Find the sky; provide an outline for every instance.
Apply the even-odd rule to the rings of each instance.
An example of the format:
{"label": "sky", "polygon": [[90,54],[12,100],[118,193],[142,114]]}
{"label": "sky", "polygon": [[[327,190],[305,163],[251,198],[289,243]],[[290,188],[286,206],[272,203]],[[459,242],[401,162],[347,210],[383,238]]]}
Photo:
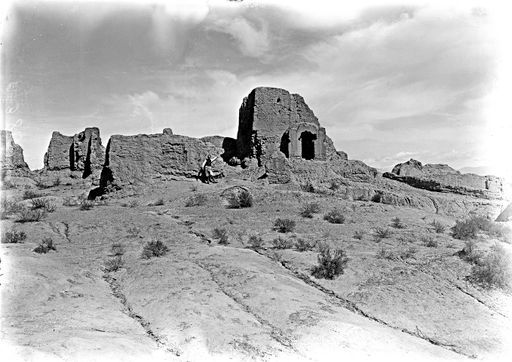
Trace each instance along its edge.
{"label": "sky", "polygon": [[236,138],[239,107],[243,98],[254,88],[260,86],[278,87],[302,95],[340,151],[388,172],[394,164],[413,158],[425,163],[446,163],[455,168],[483,167],[506,176],[512,175],[507,156],[510,152],[506,102],[497,96],[508,89],[501,72],[506,62],[500,18],[501,9],[484,7],[468,2],[463,7],[447,2],[398,2],[379,5],[363,2],[357,7],[348,7],[324,0],[306,1],[141,1],[102,2],[71,1],[18,1],[5,6],[2,24],[2,98],[3,128],[12,130],[16,142],[23,147],[26,161],[32,169],[42,168],[45,152],[54,129],[69,136],[91,126],[99,127],[104,145],[111,134],[159,133],[168,126],[176,133],[196,137],[217,134]]}

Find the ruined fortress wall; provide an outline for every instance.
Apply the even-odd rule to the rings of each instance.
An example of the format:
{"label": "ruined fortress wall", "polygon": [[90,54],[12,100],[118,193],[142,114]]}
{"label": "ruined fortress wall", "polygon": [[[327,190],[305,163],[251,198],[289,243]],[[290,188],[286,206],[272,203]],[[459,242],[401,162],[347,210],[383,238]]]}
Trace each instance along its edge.
{"label": "ruined fortress wall", "polygon": [[18,144],[16,144],[12,135],[11,131],[1,130],[0,133],[0,168],[2,173],[7,172],[12,173],[14,170],[15,172],[22,171],[29,171],[29,168],[27,164],[24,159],[23,150]]}
{"label": "ruined fortress wall", "polygon": [[[194,177],[208,154],[215,156],[222,154],[223,149],[209,142],[189,137],[164,133],[147,135],[143,134],[131,136],[114,135],[110,139],[107,146],[105,164],[101,176],[100,185],[104,187],[111,183],[120,186],[138,183],[147,183],[154,179],[164,179],[168,176],[175,176]],[[223,163],[220,158],[215,163],[216,168],[222,167]]]}

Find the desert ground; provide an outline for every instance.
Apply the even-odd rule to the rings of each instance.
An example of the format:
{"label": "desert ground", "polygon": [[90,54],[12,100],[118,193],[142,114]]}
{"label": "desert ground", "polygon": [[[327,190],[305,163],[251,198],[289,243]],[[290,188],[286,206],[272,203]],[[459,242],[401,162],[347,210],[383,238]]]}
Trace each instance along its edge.
{"label": "desert ground", "polygon": [[[23,177],[10,179],[10,188],[2,190],[4,198],[30,207],[35,199],[46,199],[53,207],[38,221],[22,221],[17,213],[3,213],[2,231],[25,232],[25,240],[1,244],[1,352],[12,360],[158,360],[195,361],[218,360],[271,360],[338,361],[348,357],[357,360],[378,360],[390,358],[425,360],[505,360],[510,352],[511,291],[498,288],[484,288],[468,280],[473,265],[459,255],[467,241],[452,238],[450,228],[463,214],[442,215],[416,208],[393,206],[370,201],[346,199],[334,189],[325,191],[305,190],[295,185],[271,185],[226,178],[212,185],[184,178],[142,186],[132,186],[107,195],[102,200],[88,201],[85,180],[38,185],[33,180]],[[331,280],[312,276],[321,244],[344,250],[348,259],[342,274]],[[245,186],[253,196],[251,208],[230,208],[223,196],[227,188]],[[475,243],[483,252],[496,244],[510,251],[509,239],[479,233]],[[168,251],[159,257],[143,257],[145,244],[161,241]],[[339,224],[324,221],[324,215],[335,208],[345,219]],[[55,250],[40,254],[33,250],[50,237]],[[296,221],[286,230],[276,230],[275,219]],[[317,204],[309,218],[301,215],[306,204]],[[444,225],[446,230],[433,230],[432,221]],[[449,196],[462,200],[465,196]]]}

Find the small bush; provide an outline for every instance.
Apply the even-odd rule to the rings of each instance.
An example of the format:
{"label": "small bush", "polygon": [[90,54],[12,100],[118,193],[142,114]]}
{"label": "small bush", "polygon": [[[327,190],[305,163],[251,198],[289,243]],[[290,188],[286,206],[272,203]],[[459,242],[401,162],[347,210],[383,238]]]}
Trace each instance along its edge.
{"label": "small bush", "polygon": [[257,249],[261,248],[264,244],[264,243],[263,239],[259,236],[255,235],[251,235],[249,238],[248,242],[249,248],[253,249]]}
{"label": "small bush", "polygon": [[187,199],[185,203],[185,207],[189,207],[202,206],[206,204],[207,200],[207,196],[203,194],[194,194]]}
{"label": "small bush", "polygon": [[478,224],[474,222],[470,219],[465,220],[457,220],[455,225],[451,229],[452,237],[456,239],[467,240],[475,238],[479,230]]}
{"label": "small bush", "polygon": [[212,238],[218,240],[218,243],[222,245],[227,245],[228,243],[228,234],[226,229],[222,228],[223,229],[216,228],[212,230]]}
{"label": "small bush", "polygon": [[135,199],[133,199],[128,202],[128,207],[133,208],[137,207],[138,205],[139,207],[139,201]]}
{"label": "small bush", "polygon": [[114,256],[120,256],[124,254],[124,248],[121,243],[120,243],[116,242],[118,243],[113,243],[111,249],[111,255]]}
{"label": "small bush", "polygon": [[299,252],[310,251],[315,249],[317,245],[317,242],[315,241],[307,241],[300,238],[296,241],[295,246],[295,247]]}
{"label": "small bush", "polygon": [[248,190],[243,190],[238,193],[233,193],[229,196],[228,201],[228,208],[248,208],[253,206],[253,198],[251,194]]}
{"label": "small bush", "polygon": [[300,212],[300,215],[303,217],[308,218],[312,218],[314,214],[319,212],[320,211],[320,207],[318,203],[314,202],[315,203],[309,203],[303,206]]}
{"label": "small bush", "polygon": [[332,180],[331,180],[328,188],[333,191],[337,191],[340,187],[340,186],[336,181]]}
{"label": "small bush", "polygon": [[198,190],[198,186],[196,184],[192,184],[190,187],[190,191],[192,192],[196,192]]}
{"label": "small bush", "polygon": [[24,240],[26,239],[26,233],[22,231],[13,230],[11,231],[7,231],[2,239],[2,243],[20,243]]}
{"label": "small bush", "polygon": [[7,216],[21,212],[23,210],[23,206],[14,201],[6,200],[7,199],[2,199],[1,208],[1,219],[5,219]]}
{"label": "small bush", "polygon": [[435,220],[430,223],[435,232],[440,234],[445,232],[446,228],[446,225],[445,225],[440,222],[436,220]]}
{"label": "small bush", "polygon": [[144,259],[149,259],[153,257],[160,257],[166,254],[169,250],[167,246],[162,242],[162,241],[159,240],[155,241],[151,241],[147,243],[144,245],[141,257]]}
{"label": "small bush", "polygon": [[417,248],[414,246],[410,246],[405,250],[400,253],[400,257],[403,259],[408,259],[414,257],[414,256],[417,252]]}
{"label": "small bush", "polygon": [[94,201],[85,199],[81,201],[80,206],[80,210],[89,210],[93,208],[94,206]]}
{"label": "small bush", "polygon": [[141,229],[140,228],[136,226],[133,226],[129,228],[128,227],[127,231],[130,237],[136,237],[140,235]]}
{"label": "small bush", "polygon": [[398,229],[404,229],[406,226],[401,222],[400,218],[396,217],[392,219],[392,223],[391,226]]}
{"label": "small bush", "polygon": [[391,231],[389,230],[390,229],[377,227],[377,228],[374,229],[374,234],[373,234],[375,242],[379,242],[383,239],[388,238],[391,236]]}
{"label": "small bush", "polygon": [[354,238],[358,240],[362,240],[363,237],[365,233],[363,232],[365,231],[359,230],[354,232],[353,237]]}
{"label": "small bush", "polygon": [[481,258],[477,264],[472,267],[471,273],[469,278],[474,282],[481,285],[485,288],[489,289],[494,288],[507,288],[510,286],[512,275],[510,260],[506,253],[505,249],[500,246],[496,245],[491,248],[488,254]]}
{"label": "small bush", "polygon": [[333,209],[326,214],[324,215],[323,219],[329,222],[329,223],[338,224],[343,224],[345,220],[345,218],[341,211],[337,209]]}
{"label": "small bush", "polygon": [[117,255],[114,257],[109,259],[105,262],[104,269],[107,273],[118,271],[124,264],[124,262],[121,255]]}
{"label": "small bush", "polygon": [[426,246],[429,247],[438,247],[438,241],[434,238],[431,236],[425,236],[421,238],[422,243]]}
{"label": "small bush", "polygon": [[274,223],[274,230],[275,230],[281,233],[286,233],[291,232],[295,229],[296,223],[294,220],[277,218]]}
{"label": "small bush", "polygon": [[32,190],[26,190],[22,196],[24,200],[38,198],[42,196],[42,194]]}
{"label": "small bush", "polygon": [[54,179],[52,185],[55,187],[59,186],[61,184],[61,180],[60,177],[56,177],[58,178]]}
{"label": "small bush", "polygon": [[477,243],[473,240],[469,240],[467,241],[466,241],[464,246],[462,250],[458,252],[458,254],[461,258],[470,263],[475,264],[479,262],[482,257],[482,252],[477,249]]}
{"label": "small bush", "polygon": [[315,189],[312,183],[308,182],[308,183],[300,185],[301,190],[305,192],[314,193],[315,191]]}
{"label": "small bush", "polygon": [[45,210],[47,212],[54,212],[56,208],[55,204],[52,203],[49,199],[43,198],[34,198],[36,199],[31,199],[31,208],[32,210],[41,209]]}
{"label": "small bush", "polygon": [[42,241],[33,251],[40,254],[45,253],[47,253],[52,250],[55,251],[57,250],[53,243],[53,240],[50,238],[43,238]]}
{"label": "small bush", "polygon": [[344,273],[344,269],[349,259],[347,257],[345,251],[341,249],[337,249],[333,251],[327,246],[322,246],[319,253],[317,258],[318,262],[317,266],[313,267],[312,271],[312,275],[317,278],[334,279],[335,277]]}
{"label": "small bush", "polygon": [[24,208],[20,211],[19,215],[20,215],[17,221],[22,223],[27,222],[35,222],[40,221],[45,215],[46,217],[46,211],[42,209],[33,210],[25,208]]}
{"label": "small bush", "polygon": [[398,257],[393,251],[385,249],[384,247],[381,247],[378,251],[376,255],[377,258],[382,259],[394,260],[398,259]]}
{"label": "small bush", "polygon": [[272,241],[272,245],[273,245],[275,249],[291,249],[293,246],[293,241],[291,240],[280,237],[273,239]]}

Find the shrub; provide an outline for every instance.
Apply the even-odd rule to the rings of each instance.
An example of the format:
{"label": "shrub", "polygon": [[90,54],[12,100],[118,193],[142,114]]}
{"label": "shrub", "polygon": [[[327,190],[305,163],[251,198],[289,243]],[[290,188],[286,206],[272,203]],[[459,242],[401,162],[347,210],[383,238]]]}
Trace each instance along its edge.
{"label": "shrub", "polygon": [[385,228],[378,227],[374,229],[374,234],[373,234],[375,242],[379,242],[383,239],[388,238],[391,236],[391,232],[389,229]]}
{"label": "shrub", "polygon": [[212,235],[213,239],[217,239],[219,244],[223,245],[227,245],[228,243],[228,234],[226,229],[222,228],[223,229],[216,228],[212,230],[213,237]]}
{"label": "shrub", "polygon": [[124,254],[124,249],[122,245],[123,244],[116,242],[118,243],[113,243],[111,249],[111,255],[116,256],[120,256]]}
{"label": "shrub", "polygon": [[275,249],[289,249],[293,247],[293,241],[291,240],[280,237],[279,237],[272,240],[272,243]]}
{"label": "shrub", "polygon": [[359,230],[357,231],[355,231],[353,235],[353,238],[360,240],[362,240],[363,237],[365,233],[363,232],[365,231]]}
{"label": "shrub", "polygon": [[249,238],[248,243],[249,247],[253,249],[257,249],[261,248],[264,244],[264,243],[263,239],[260,236],[252,235]]}
{"label": "shrub", "polygon": [[167,246],[162,242],[162,241],[159,240],[155,241],[151,241],[147,243],[144,245],[141,257],[144,259],[149,259],[153,257],[160,257],[166,254],[169,250]]}
{"label": "shrub", "polygon": [[431,236],[425,236],[421,238],[421,240],[425,246],[430,247],[438,247],[438,241],[434,238]]}
{"label": "shrub", "polygon": [[475,238],[479,229],[478,225],[470,219],[466,220],[457,220],[455,225],[451,229],[452,237],[456,239],[466,240],[470,239]]}
{"label": "shrub", "polygon": [[205,205],[207,201],[207,196],[203,194],[194,194],[187,199],[185,203],[185,207],[188,207],[201,206]]}
{"label": "shrub", "polygon": [[296,222],[294,220],[277,218],[274,223],[274,230],[275,230],[281,233],[285,233],[292,232],[296,226]]}
{"label": "shrub", "polygon": [[345,251],[341,249],[337,249],[333,251],[327,246],[321,246],[320,251],[317,258],[318,262],[317,266],[313,267],[312,271],[312,275],[317,278],[334,279],[335,277],[344,273],[344,269],[349,259],[347,257]]}
{"label": "shrub", "polygon": [[320,207],[318,203],[314,202],[315,203],[309,203],[303,206],[300,212],[300,215],[303,217],[308,218],[312,218],[313,216],[313,214],[317,213],[320,211]]}
{"label": "shrub", "polygon": [[433,221],[432,221],[430,225],[431,225],[436,233],[444,233],[446,229],[446,225],[445,225],[440,222],[436,220],[435,220]]}
{"label": "shrub", "polygon": [[127,231],[130,237],[136,237],[140,235],[141,229],[140,228],[136,226],[133,226],[129,228],[128,227]]}
{"label": "shrub", "polygon": [[393,251],[385,249],[384,247],[381,247],[378,251],[376,255],[377,258],[382,259],[394,260],[398,259],[398,257]]}
{"label": "shrub", "polygon": [[300,187],[302,191],[307,192],[314,193],[315,191],[315,189],[311,182],[309,182],[305,184],[301,184]]}
{"label": "shrub", "polygon": [[56,208],[55,204],[52,203],[49,199],[43,198],[33,198],[35,199],[31,199],[31,208],[32,210],[41,209],[45,210],[47,212],[54,212]]}
{"label": "shrub", "polygon": [[1,208],[1,219],[5,219],[8,215],[15,214],[20,212],[23,210],[23,206],[14,201],[6,200],[7,199],[2,199]]}
{"label": "shrub", "polygon": [[295,246],[295,248],[300,252],[308,251],[316,249],[317,243],[316,241],[307,241],[300,238],[296,241]]}
{"label": "shrub", "polygon": [[21,231],[11,230],[13,231],[7,231],[2,239],[2,243],[20,243],[27,238],[25,232]]}
{"label": "shrub", "polygon": [[124,264],[124,263],[121,256],[120,255],[116,255],[115,257],[109,259],[105,262],[104,269],[107,273],[118,271]]}
{"label": "shrub", "polygon": [[338,224],[343,224],[345,220],[345,218],[341,212],[341,211],[337,209],[333,209],[326,214],[324,215],[323,219],[329,222],[329,223]]}
{"label": "shrub", "polygon": [[129,201],[127,205],[128,207],[133,208],[139,206],[139,201],[135,199],[133,199]]}
{"label": "shrub", "polygon": [[406,227],[401,221],[400,218],[396,217],[392,219],[392,223],[391,226],[398,229],[402,229]]}
{"label": "shrub", "polygon": [[489,252],[489,253],[480,259],[477,264],[472,267],[470,279],[476,283],[481,285],[485,288],[506,288],[510,286],[512,274],[510,264],[510,258],[508,257],[504,248],[495,244]]}
{"label": "shrub", "polygon": [[42,241],[33,251],[40,254],[49,252],[51,250],[56,251],[56,247],[53,244],[53,240],[50,238],[43,238]]}
{"label": "shrub", "polygon": [[247,190],[242,190],[239,192],[230,194],[229,198],[228,199],[228,208],[247,208],[252,207],[253,203],[253,199],[251,193]]}
{"label": "shrub", "polygon": [[46,211],[42,209],[33,210],[25,208],[24,208],[19,212],[20,216],[17,221],[22,223],[27,222],[35,222],[39,221],[46,215]]}
{"label": "shrub", "polygon": [[190,191],[192,192],[196,192],[198,190],[198,186],[196,184],[192,184],[190,187]]}
{"label": "shrub", "polygon": [[414,246],[410,246],[405,250],[400,253],[400,257],[403,259],[406,259],[411,258],[416,254],[417,250],[418,249]]}
{"label": "shrub", "polygon": [[38,198],[42,196],[42,194],[32,190],[26,190],[22,196],[24,200]]}
{"label": "shrub", "polygon": [[54,182],[52,183],[54,187],[56,187],[60,185],[61,183],[61,181],[60,177],[58,177],[52,181]]}
{"label": "shrub", "polygon": [[477,248],[477,243],[473,240],[470,240],[466,241],[464,246],[462,250],[458,252],[458,254],[461,258],[470,263],[475,264],[479,262],[482,257],[482,252],[480,252]]}
{"label": "shrub", "polygon": [[328,188],[333,191],[337,191],[340,187],[340,186],[336,181],[332,180],[331,180]]}
{"label": "shrub", "polygon": [[80,204],[80,210],[89,210],[93,208],[94,206],[94,202],[91,200],[83,199]]}

